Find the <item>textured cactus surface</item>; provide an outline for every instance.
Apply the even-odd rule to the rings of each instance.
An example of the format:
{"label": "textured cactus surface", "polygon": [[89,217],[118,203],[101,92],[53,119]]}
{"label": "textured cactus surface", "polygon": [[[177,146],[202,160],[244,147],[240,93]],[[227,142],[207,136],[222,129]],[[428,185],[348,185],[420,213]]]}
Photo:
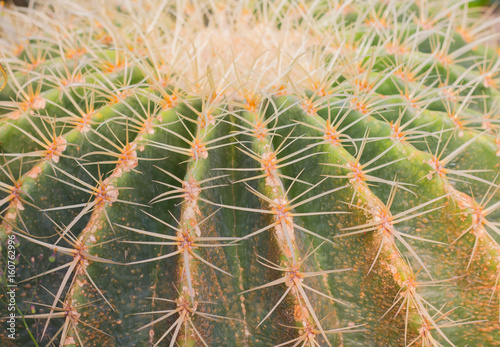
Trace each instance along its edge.
{"label": "textured cactus surface", "polygon": [[[0,4],[0,253],[1,346],[500,346],[500,54],[497,29],[500,21],[493,10],[471,7],[466,1],[430,0],[408,1],[272,0],[246,1],[38,1],[25,8]],[[13,315],[15,333],[6,330]]]}

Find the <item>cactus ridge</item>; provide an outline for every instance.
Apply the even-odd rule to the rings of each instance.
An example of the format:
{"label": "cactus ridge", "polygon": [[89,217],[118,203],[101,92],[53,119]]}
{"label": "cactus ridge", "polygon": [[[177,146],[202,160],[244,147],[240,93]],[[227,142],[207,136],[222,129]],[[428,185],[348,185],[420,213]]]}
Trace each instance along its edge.
{"label": "cactus ridge", "polygon": [[476,8],[466,0],[370,1],[180,1],[70,2],[51,0],[23,8],[0,4],[0,217],[1,320],[9,317],[8,239],[15,235],[16,339],[11,339],[5,329],[0,330],[1,345],[128,346],[489,346],[500,344],[500,117],[498,34],[492,28],[500,22],[492,10]]}

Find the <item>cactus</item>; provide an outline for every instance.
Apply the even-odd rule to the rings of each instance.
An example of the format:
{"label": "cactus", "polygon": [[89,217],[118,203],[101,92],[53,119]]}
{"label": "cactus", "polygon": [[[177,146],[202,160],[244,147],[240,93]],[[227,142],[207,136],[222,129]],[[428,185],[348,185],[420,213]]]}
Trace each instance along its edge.
{"label": "cactus", "polygon": [[51,0],[31,3],[26,9],[0,4],[0,87],[0,201],[1,345],[6,346],[488,346],[500,345],[500,62],[495,25],[500,21],[493,11],[468,6],[467,1],[431,0],[410,1],[167,1],[106,1],[70,2]]}

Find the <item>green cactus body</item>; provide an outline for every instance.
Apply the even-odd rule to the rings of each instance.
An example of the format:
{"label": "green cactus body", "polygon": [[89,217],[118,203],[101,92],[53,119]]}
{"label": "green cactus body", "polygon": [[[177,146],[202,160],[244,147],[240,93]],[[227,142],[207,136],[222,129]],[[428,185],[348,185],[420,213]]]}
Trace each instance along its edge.
{"label": "green cactus body", "polygon": [[[499,20],[483,9],[469,6],[466,1],[222,1],[66,2],[51,0],[24,9],[0,4],[0,149],[0,246],[1,316],[0,342],[2,346],[454,346],[495,346],[500,344],[500,129],[499,49],[493,27]],[[13,333],[7,329],[14,316]]]}

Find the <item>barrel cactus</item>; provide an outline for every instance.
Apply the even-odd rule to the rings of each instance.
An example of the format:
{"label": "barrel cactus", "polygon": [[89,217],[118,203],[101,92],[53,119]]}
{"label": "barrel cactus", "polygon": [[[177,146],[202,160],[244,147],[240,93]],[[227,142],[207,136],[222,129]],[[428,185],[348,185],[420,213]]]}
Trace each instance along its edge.
{"label": "barrel cactus", "polygon": [[1,346],[491,346],[500,345],[500,55],[494,10],[469,6],[467,1],[431,0],[403,1],[282,0],[200,1],[64,1],[34,1],[24,8],[0,4],[0,212]]}

